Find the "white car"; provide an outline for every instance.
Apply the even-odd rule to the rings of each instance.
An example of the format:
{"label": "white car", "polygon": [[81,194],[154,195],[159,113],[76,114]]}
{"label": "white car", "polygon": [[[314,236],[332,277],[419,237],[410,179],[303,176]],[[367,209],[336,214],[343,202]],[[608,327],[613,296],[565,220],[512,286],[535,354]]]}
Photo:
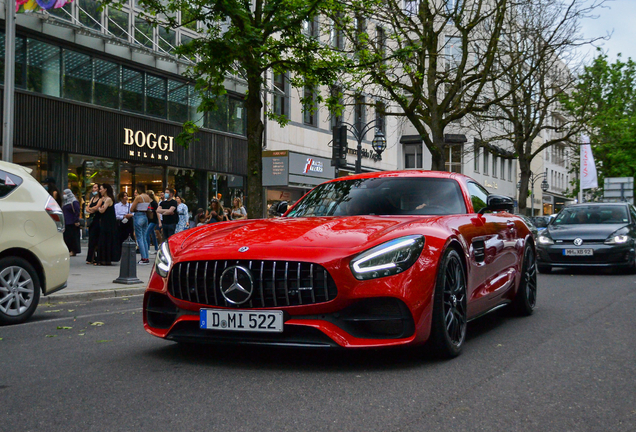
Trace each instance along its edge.
{"label": "white car", "polygon": [[0,324],[13,324],[23,322],[31,316],[37,307],[41,294],[47,295],[66,287],[70,264],[69,251],[63,240],[64,220],[61,208],[42,186],[30,174],[30,169],[11,163],[0,161]]}

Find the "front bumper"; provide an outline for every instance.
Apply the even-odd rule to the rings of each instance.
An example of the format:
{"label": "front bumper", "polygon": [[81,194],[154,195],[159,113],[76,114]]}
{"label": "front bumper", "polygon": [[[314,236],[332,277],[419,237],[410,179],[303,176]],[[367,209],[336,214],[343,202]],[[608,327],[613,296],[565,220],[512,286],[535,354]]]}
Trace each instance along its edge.
{"label": "front bumper", "polygon": [[[330,301],[312,305],[254,308],[213,307],[174,297],[168,289],[168,279],[163,279],[153,272],[144,297],[144,326],[147,332],[158,337],[181,342],[264,345],[326,348],[330,347],[363,348],[406,345],[424,342],[429,337],[435,272],[426,272],[415,281],[410,271],[397,275],[368,281],[344,280],[336,275],[337,269],[333,275],[338,282],[338,296]],[[200,309],[282,310],[284,314],[284,329],[282,333],[262,333],[201,329],[199,323]]]}
{"label": "front bumper", "polygon": [[[595,243],[590,243],[577,246],[569,244],[537,245],[538,254],[537,259],[537,265],[560,267],[628,267],[634,264],[634,246],[630,244],[620,245],[610,245]],[[588,256],[568,256],[563,254],[565,249],[592,249],[594,255]]]}

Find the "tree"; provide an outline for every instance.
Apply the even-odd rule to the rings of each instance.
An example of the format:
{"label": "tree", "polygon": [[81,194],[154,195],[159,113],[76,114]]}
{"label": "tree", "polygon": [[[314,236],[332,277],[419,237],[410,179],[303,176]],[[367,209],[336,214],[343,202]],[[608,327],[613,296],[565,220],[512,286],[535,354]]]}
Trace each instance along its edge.
{"label": "tree", "polygon": [[[573,89],[576,82],[575,76],[570,73],[567,61],[577,60],[572,54],[574,48],[592,41],[583,39],[578,30],[580,19],[587,16],[604,1],[570,0],[524,0],[511,9],[505,20],[505,30],[495,59],[499,69],[497,80],[493,80],[492,92],[495,102],[488,111],[474,113],[471,120],[473,128],[478,131],[482,142],[508,141],[512,143],[514,155],[518,160],[520,176],[519,199],[519,210],[524,214],[531,171],[531,163],[544,149],[559,144],[566,145],[580,135],[584,123],[582,117],[567,115],[560,102]],[[500,157],[511,158],[505,154],[499,154]],[[487,147],[486,151],[492,151],[492,147]]]}
{"label": "tree", "polygon": [[[564,104],[571,116],[586,119],[585,130],[589,135],[596,164],[600,186],[604,177],[634,177],[636,173],[636,64],[630,57],[627,61],[623,61],[620,54],[614,63],[609,63],[607,56],[599,51],[599,55],[583,71],[579,76],[574,90]],[[579,192],[577,184],[575,191]]]}
{"label": "tree", "polygon": [[[435,1],[413,0],[344,0],[340,12],[332,16],[347,39],[353,65],[349,75],[340,79],[347,82],[346,86],[352,93],[364,89],[374,92],[374,97],[387,100],[387,105],[397,106],[397,110],[387,110],[386,114],[404,117],[409,120],[432,155],[432,170],[445,170],[445,130],[453,122],[457,123],[470,113],[486,110],[493,101],[480,97],[494,77],[492,71],[509,0],[443,0]],[[371,20],[378,25],[373,31],[360,24]]]}
{"label": "tree", "polygon": [[[144,13],[141,17],[153,25],[173,28],[184,27],[197,28],[196,23],[200,21],[197,31],[199,37],[178,47],[176,52],[194,61],[186,75],[196,81],[196,88],[203,99],[198,111],[204,112],[216,109],[216,98],[225,93],[225,80],[232,75],[237,75],[247,83],[245,102],[247,143],[248,147],[247,208],[249,214],[253,216],[262,215],[262,163],[261,158],[264,123],[264,89],[267,84],[267,73],[289,73],[293,84],[297,86],[312,86],[333,81],[342,63],[339,56],[319,42],[318,38],[303,31],[303,23],[314,19],[321,8],[329,8],[331,0],[254,0],[250,1],[228,0],[137,0]],[[186,147],[192,139],[196,139],[197,125],[188,121],[178,141]],[[270,116],[284,125],[287,121],[285,116]],[[123,0],[109,0],[116,4]]]}

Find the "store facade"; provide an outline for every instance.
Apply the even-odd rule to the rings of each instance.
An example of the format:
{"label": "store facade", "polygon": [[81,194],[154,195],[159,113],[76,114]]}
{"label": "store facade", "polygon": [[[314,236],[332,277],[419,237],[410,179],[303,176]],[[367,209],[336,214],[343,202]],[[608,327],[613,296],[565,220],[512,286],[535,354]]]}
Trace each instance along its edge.
{"label": "store facade", "polygon": [[[206,207],[211,197],[220,197],[226,207],[234,196],[242,197],[247,171],[247,147],[241,95],[225,94],[219,104],[220,109],[211,113],[199,113],[197,109],[201,101],[193,85],[182,78],[106,55],[50,38],[45,42],[39,34],[18,35],[16,46],[16,79],[14,148],[13,161],[33,169],[32,175],[40,181],[52,176],[60,189],[68,187],[80,198],[85,197],[92,183],[111,183],[116,194],[120,191],[132,192],[137,187],[161,191],[166,187],[174,187],[185,199],[191,211]],[[201,129],[187,148],[177,145],[176,138],[183,131],[182,123],[189,120],[196,123]]]}
{"label": "store facade", "polygon": [[266,214],[271,216],[271,206],[278,202],[287,201],[290,205],[299,200],[303,195],[316,186],[328,180],[335,178],[335,169],[331,164],[331,159],[284,150],[264,151],[262,156],[263,168],[263,186],[265,190],[266,202]]}

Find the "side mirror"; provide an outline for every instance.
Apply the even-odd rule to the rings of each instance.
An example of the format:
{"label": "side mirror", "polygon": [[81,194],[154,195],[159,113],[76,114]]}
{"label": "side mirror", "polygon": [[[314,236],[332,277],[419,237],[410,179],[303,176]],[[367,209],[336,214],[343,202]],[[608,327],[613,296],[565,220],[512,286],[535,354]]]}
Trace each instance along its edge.
{"label": "side mirror", "polygon": [[275,204],[274,208],[275,214],[276,212],[279,216],[284,214],[287,210],[288,209],[288,205],[287,201],[282,201]]}
{"label": "side mirror", "polygon": [[514,201],[509,197],[497,195],[488,195],[487,200],[487,206],[483,208],[479,211],[479,214],[482,214],[486,211],[506,211],[510,213],[514,212]]}

